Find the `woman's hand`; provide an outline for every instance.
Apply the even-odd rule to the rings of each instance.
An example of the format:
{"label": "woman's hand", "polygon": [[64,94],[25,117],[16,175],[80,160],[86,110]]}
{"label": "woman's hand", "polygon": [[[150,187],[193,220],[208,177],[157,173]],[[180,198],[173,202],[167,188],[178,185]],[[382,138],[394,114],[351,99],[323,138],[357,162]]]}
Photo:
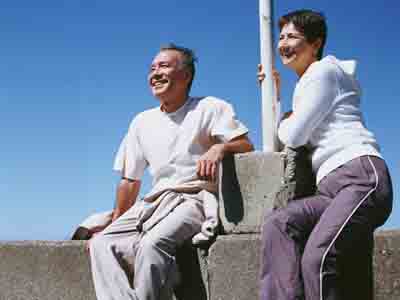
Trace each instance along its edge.
{"label": "woman's hand", "polygon": [[[274,68],[272,70],[272,75],[274,82],[275,87],[277,94],[277,98],[279,102],[280,96],[280,87],[281,81],[279,72]],[[260,86],[261,84],[265,78],[265,74],[264,69],[262,64],[258,64],[258,65],[257,79]]]}
{"label": "woman's hand", "polygon": [[259,84],[260,86],[265,78],[265,74],[263,69],[263,65],[262,64],[258,64],[258,65],[257,79]]}
{"label": "woman's hand", "polygon": [[290,110],[290,111],[285,112],[282,117],[281,120],[282,121],[286,119],[287,119],[292,116],[293,112],[293,111]]}

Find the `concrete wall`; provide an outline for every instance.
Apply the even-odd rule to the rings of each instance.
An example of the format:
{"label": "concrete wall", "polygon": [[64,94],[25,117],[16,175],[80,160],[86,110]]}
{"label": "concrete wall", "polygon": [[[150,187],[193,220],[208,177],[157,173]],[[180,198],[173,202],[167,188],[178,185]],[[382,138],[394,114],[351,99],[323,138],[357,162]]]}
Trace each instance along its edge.
{"label": "concrete wall", "polygon": [[[258,300],[258,280],[260,239],[259,234],[263,218],[275,207],[283,207],[291,198],[309,193],[313,188],[309,183],[313,181],[306,164],[304,151],[287,149],[286,153],[268,153],[256,152],[228,157],[224,160],[220,177],[220,205],[219,212],[224,233],[206,250],[195,249],[189,244],[180,249],[177,256],[178,265],[182,275],[182,282],[175,292],[176,300]],[[74,241],[47,242],[43,241],[27,241],[23,242],[0,242],[0,300],[95,300],[88,257],[84,250],[83,242]],[[375,293],[375,300],[389,300],[400,299],[400,231],[386,231],[375,234],[375,253],[373,261]]]}
{"label": "concrete wall", "polygon": [[[26,241],[22,242],[0,242],[0,300],[95,300],[92,284],[88,257],[84,249],[83,242],[71,241],[48,242],[44,241]],[[258,281],[259,253],[260,240],[258,234],[221,235],[209,250],[208,256],[204,256],[199,249],[197,253],[185,248],[185,257],[180,253],[178,257],[186,289],[177,288],[177,298],[187,300],[202,300],[206,299],[215,300],[256,300],[258,291],[257,286]],[[374,278],[376,300],[400,300],[400,235],[400,231],[380,231],[375,235]]]}

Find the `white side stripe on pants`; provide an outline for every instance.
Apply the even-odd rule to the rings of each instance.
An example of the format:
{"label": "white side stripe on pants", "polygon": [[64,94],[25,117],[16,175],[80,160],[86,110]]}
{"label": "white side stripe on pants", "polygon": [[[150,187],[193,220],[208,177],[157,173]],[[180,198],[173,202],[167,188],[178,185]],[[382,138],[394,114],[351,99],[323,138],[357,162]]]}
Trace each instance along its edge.
{"label": "white side stripe on pants", "polygon": [[335,242],[345,226],[348,222],[351,217],[353,216],[356,211],[361,205],[377,188],[379,179],[378,176],[376,169],[371,160],[369,156],[367,156],[368,160],[372,167],[373,168],[376,180],[376,184],[375,185],[366,195],[354,209],[345,221],[329,245],[322,258],[320,269],[320,300],[323,300],[323,267],[325,260],[326,257],[329,251]]}

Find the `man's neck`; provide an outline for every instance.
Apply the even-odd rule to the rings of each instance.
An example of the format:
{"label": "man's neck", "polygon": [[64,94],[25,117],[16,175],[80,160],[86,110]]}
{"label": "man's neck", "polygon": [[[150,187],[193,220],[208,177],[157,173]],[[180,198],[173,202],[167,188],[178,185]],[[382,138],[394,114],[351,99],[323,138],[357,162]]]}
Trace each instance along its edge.
{"label": "man's neck", "polygon": [[188,98],[188,95],[186,94],[182,96],[177,98],[171,99],[160,99],[161,106],[161,110],[168,113],[171,113],[176,111],[185,104]]}

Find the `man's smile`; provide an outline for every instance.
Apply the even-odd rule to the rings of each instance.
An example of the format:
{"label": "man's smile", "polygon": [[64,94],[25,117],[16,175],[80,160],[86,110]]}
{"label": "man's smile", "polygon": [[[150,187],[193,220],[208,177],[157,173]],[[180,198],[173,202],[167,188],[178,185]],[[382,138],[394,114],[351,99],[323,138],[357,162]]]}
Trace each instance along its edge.
{"label": "man's smile", "polygon": [[152,79],[151,81],[151,85],[154,87],[162,86],[163,85],[167,83],[168,83],[168,79]]}

